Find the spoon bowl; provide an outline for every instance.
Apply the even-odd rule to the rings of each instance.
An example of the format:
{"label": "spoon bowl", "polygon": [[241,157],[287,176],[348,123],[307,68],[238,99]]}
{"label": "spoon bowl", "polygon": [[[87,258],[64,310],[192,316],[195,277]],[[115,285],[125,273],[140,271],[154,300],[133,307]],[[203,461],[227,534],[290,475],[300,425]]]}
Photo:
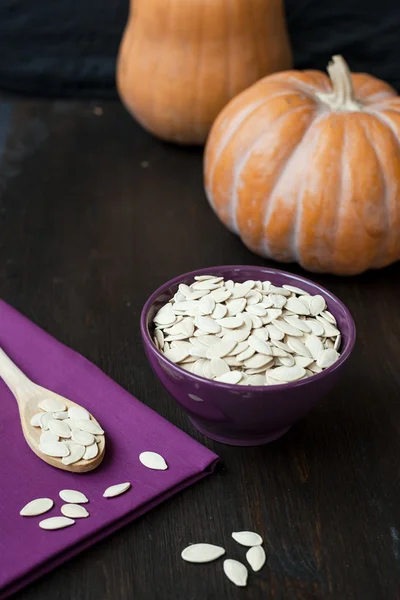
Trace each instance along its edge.
{"label": "spoon bowl", "polygon": [[[38,405],[43,399],[52,399],[60,401],[66,406],[66,410],[73,407],[81,406],[68,399],[31,381],[11,360],[0,347],[0,375],[13,394],[17,402],[23,434],[27,443],[31,449],[38,457],[51,466],[70,472],[81,473],[92,471],[100,465],[104,457],[105,451],[105,436],[101,436],[101,440],[98,444],[98,454],[92,459],[86,460],[82,459],[66,466],[60,458],[47,455],[40,450],[40,437],[44,430],[40,427],[36,427],[31,424],[31,420],[34,415],[42,411]],[[100,426],[93,415],[89,413],[91,421]]]}

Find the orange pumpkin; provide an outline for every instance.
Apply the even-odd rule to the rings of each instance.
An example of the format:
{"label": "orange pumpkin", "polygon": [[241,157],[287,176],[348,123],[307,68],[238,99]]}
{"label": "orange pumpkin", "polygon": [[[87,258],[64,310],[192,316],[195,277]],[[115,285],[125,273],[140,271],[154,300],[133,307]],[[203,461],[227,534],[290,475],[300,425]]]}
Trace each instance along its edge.
{"label": "orange pumpkin", "polygon": [[209,202],[221,220],[229,229],[238,234],[249,249],[262,256],[284,262],[297,261],[307,270],[349,275],[359,273],[369,268],[380,268],[400,259],[400,98],[388,84],[367,74],[351,74],[342,56],[334,56],[328,68],[329,77],[318,71],[290,71],[266,77],[236,97],[223,109],[212,128],[205,151],[205,185]]}
{"label": "orange pumpkin", "polygon": [[145,128],[162,139],[185,144],[203,144],[217,115],[229,100],[260,78],[270,73],[291,67],[291,54],[286,27],[282,0],[131,0],[131,10],[119,52],[117,72],[117,84],[120,97],[127,108]]}

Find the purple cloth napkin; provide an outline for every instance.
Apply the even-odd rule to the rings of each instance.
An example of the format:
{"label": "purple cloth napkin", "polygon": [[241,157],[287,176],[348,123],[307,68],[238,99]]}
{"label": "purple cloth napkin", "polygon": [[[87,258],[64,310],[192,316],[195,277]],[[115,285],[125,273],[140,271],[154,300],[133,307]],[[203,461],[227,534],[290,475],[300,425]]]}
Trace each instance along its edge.
{"label": "purple cloth napkin", "polygon": [[[217,456],[192,439],[128,393],[86,359],[57,341],[0,299],[0,346],[20,368],[33,381],[62,395],[86,407],[99,421],[105,429],[107,438],[106,455],[99,468],[89,474],[72,474],[54,468],[41,461],[29,448],[22,435],[16,401],[2,380],[0,380],[0,403],[1,407],[0,430],[1,450],[0,473],[0,598],[4,598],[144,513],[171,496],[213,471]],[[59,515],[62,501],[57,494],[63,489],[76,489],[85,493],[89,500],[86,506],[90,513],[90,518],[76,520],[75,524],[63,530],[46,531],[39,528],[38,523],[43,518]],[[38,497],[49,497],[55,501],[55,507],[44,516],[34,517],[21,517],[18,512],[27,502]],[[167,471],[156,471],[145,468],[138,460],[141,451],[159,452],[169,464]],[[108,486],[130,480],[132,487],[130,491],[114,499],[106,499],[101,496]]]}

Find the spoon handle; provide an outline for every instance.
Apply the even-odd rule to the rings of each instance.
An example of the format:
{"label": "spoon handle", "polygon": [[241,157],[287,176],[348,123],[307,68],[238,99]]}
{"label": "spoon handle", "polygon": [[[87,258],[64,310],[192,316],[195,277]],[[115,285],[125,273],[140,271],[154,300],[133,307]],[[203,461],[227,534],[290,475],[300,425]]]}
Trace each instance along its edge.
{"label": "spoon handle", "polygon": [[0,346],[0,376],[15,397],[18,403],[25,402],[31,397],[36,386],[15,364],[7,355]]}

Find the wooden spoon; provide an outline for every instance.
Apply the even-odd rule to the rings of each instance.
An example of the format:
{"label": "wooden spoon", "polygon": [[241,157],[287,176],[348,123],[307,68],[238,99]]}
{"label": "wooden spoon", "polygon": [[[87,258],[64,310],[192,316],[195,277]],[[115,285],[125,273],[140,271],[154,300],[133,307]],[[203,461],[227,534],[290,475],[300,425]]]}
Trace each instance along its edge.
{"label": "wooden spoon", "polygon": [[[22,429],[26,442],[34,453],[45,462],[52,466],[64,470],[77,473],[81,473],[90,471],[94,469],[102,462],[105,452],[105,436],[102,436],[101,442],[98,445],[98,453],[95,458],[87,460],[81,460],[69,465],[64,465],[61,459],[44,454],[39,448],[40,436],[43,431],[40,427],[35,427],[31,425],[31,417],[42,410],[37,406],[40,401],[46,398],[53,398],[62,401],[68,408],[79,405],[55,393],[32,382],[11,360],[0,347],[0,375],[14,396],[18,404],[20,418]],[[92,415],[90,415],[92,420],[98,424]]]}

